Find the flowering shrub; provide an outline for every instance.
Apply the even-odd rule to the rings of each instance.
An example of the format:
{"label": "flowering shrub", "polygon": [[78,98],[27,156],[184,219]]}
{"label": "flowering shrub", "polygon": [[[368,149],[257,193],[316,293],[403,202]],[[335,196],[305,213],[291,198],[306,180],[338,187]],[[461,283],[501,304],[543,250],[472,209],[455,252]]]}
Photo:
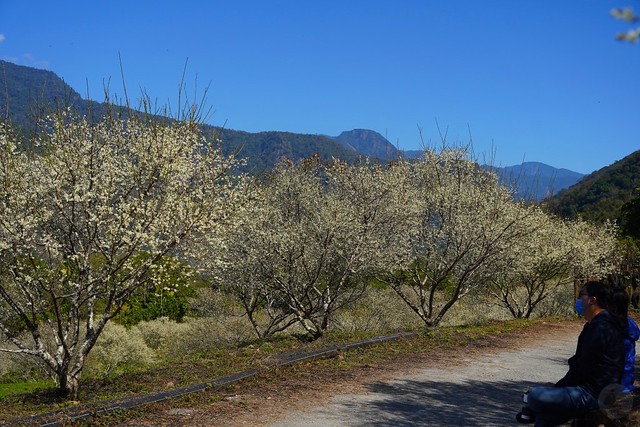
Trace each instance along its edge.
{"label": "flowering shrub", "polygon": [[249,324],[242,318],[225,316],[216,318],[186,318],[184,322],[178,323],[167,318],[160,318],[146,322],[141,322],[130,329],[141,336],[146,346],[155,351],[158,356],[164,359],[183,358],[192,356],[205,355],[210,352],[215,352],[222,348],[230,348],[235,346],[239,343],[252,337]]}

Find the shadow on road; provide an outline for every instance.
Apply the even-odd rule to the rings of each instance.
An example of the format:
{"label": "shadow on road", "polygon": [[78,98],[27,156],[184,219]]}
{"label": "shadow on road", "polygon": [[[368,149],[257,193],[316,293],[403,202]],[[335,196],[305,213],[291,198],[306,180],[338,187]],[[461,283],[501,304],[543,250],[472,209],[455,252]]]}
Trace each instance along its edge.
{"label": "shadow on road", "polygon": [[395,426],[509,426],[517,425],[514,418],[521,406],[522,392],[536,384],[510,381],[498,382],[477,382],[451,383],[439,381],[423,381],[407,380],[390,383],[375,383],[368,387],[370,392],[376,393],[380,398],[374,401],[347,403],[342,404],[347,411],[357,414],[357,418],[362,421],[357,425]]}

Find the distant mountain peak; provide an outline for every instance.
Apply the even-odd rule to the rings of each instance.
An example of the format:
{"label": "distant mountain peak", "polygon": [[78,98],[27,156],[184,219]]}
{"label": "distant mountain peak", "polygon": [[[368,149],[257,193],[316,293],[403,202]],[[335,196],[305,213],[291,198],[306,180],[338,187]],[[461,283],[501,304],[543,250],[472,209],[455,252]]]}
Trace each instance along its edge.
{"label": "distant mountain peak", "polygon": [[334,139],[346,147],[352,149],[361,154],[374,158],[386,160],[395,159],[399,157],[402,153],[383,136],[379,133],[375,131],[366,129],[354,129],[352,130],[343,132]]}

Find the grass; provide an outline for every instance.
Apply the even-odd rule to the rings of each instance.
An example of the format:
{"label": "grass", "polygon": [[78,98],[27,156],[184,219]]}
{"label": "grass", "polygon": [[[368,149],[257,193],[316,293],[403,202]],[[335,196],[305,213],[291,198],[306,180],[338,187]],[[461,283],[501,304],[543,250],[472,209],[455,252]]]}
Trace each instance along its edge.
{"label": "grass", "polygon": [[52,381],[29,381],[27,382],[20,382],[12,383],[0,384],[0,399],[12,395],[17,395],[31,393],[44,389],[49,389],[55,385]]}
{"label": "grass", "polygon": [[[0,422],[35,414],[55,411],[79,404],[88,404],[120,397],[161,391],[176,387],[197,384],[259,366],[268,367],[274,355],[293,351],[308,350],[340,345],[374,337],[374,334],[340,332],[328,334],[325,338],[312,343],[305,343],[290,337],[247,343],[237,348],[180,360],[170,360],[145,370],[107,378],[87,378],[81,381],[79,402],[71,402],[56,396],[51,389],[20,389],[17,384],[7,385],[0,389]],[[488,346],[492,339],[506,333],[514,332],[556,319],[495,321],[475,326],[442,327],[420,331],[411,337],[341,352],[340,357],[310,361],[278,369],[265,369],[265,373],[242,381],[242,388],[255,387],[266,382],[274,381],[274,388],[283,383],[281,376],[292,377],[308,375],[309,370],[342,371],[378,363],[390,363],[394,360],[427,351],[443,350],[472,345],[481,347]],[[179,398],[179,403],[182,407],[190,405],[204,405],[219,401],[224,392],[220,390],[209,391]],[[142,416],[150,408],[140,407],[132,411],[121,412],[108,415],[101,421],[106,425],[128,418]],[[7,390],[3,396],[1,390]]]}

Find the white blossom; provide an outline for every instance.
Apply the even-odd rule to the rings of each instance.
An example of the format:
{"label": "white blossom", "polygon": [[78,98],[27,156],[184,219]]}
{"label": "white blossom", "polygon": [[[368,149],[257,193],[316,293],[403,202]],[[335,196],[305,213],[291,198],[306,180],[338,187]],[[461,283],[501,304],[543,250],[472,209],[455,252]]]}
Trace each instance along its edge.
{"label": "white blossom", "polygon": [[[161,123],[157,118],[133,113],[126,120],[110,114],[97,123],[68,112],[62,112],[45,122],[45,130],[37,138],[38,151],[26,153],[16,149],[16,140],[6,127],[0,127],[0,179],[3,183],[0,195],[0,248],[3,259],[0,281],[0,329],[22,352],[42,358],[55,375],[61,389],[74,394],[87,355],[107,322],[118,313],[133,291],[143,283],[142,278],[164,255],[174,251],[190,237],[217,232],[220,223],[228,220],[241,203],[245,193],[241,178],[230,174],[236,163],[233,158],[224,158],[218,148],[207,146],[196,123],[189,121]],[[31,333],[31,341],[20,341],[10,325],[19,324]],[[54,345],[44,339],[46,335],[55,336]],[[141,254],[149,254],[143,262],[136,261]]]}

